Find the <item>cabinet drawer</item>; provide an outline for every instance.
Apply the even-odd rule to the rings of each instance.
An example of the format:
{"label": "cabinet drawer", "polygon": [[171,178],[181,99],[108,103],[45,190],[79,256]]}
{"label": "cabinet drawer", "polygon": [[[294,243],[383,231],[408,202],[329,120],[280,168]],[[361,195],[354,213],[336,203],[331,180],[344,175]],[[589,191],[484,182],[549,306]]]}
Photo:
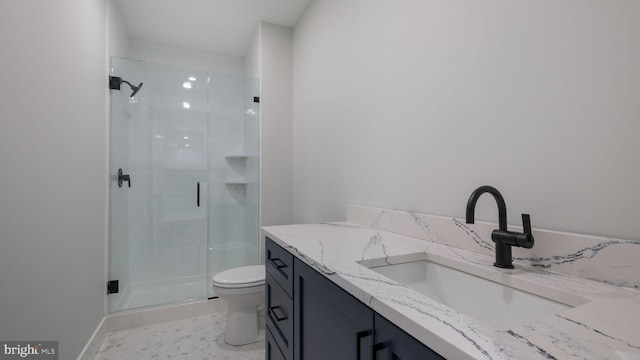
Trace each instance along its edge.
{"label": "cabinet drawer", "polygon": [[410,359],[433,360],[446,360],[444,358],[383,317],[376,313],[374,318],[375,326],[375,344],[372,350],[373,359]]}
{"label": "cabinet drawer", "polygon": [[268,272],[266,278],[266,324],[272,332],[273,337],[280,349],[287,359],[293,359],[293,301],[284,291]]}
{"label": "cabinet drawer", "polygon": [[286,360],[275,341],[275,340],[268,326],[267,325],[266,334],[266,360]]}
{"label": "cabinet drawer", "polygon": [[273,278],[285,291],[289,297],[292,297],[293,289],[293,255],[288,252],[270,239],[266,237],[266,254],[265,265],[267,271]]}

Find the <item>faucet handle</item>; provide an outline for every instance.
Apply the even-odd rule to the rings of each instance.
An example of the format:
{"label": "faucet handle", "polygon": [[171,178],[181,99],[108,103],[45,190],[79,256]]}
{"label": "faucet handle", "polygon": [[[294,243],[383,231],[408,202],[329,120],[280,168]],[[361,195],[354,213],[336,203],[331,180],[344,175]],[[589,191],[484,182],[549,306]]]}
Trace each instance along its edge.
{"label": "faucet handle", "polygon": [[534,244],[534,238],[532,232],[531,223],[529,214],[522,214],[523,228],[524,233],[517,233],[515,242],[517,246],[525,248],[532,248]]}
{"label": "faucet handle", "polygon": [[531,234],[532,232],[531,226],[530,215],[528,214],[522,214],[522,218],[524,233],[526,233]]}

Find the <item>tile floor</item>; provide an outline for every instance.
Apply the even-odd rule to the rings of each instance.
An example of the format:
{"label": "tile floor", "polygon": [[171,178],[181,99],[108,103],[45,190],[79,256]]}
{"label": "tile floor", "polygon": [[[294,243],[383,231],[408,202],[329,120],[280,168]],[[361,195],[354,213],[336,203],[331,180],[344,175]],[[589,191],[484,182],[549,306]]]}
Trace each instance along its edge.
{"label": "tile floor", "polygon": [[232,346],[224,343],[223,338],[225,323],[225,313],[216,313],[182,320],[108,333],[106,338],[95,360],[152,360],[159,359],[202,360],[263,360],[265,356],[265,345],[264,341],[242,346]]}

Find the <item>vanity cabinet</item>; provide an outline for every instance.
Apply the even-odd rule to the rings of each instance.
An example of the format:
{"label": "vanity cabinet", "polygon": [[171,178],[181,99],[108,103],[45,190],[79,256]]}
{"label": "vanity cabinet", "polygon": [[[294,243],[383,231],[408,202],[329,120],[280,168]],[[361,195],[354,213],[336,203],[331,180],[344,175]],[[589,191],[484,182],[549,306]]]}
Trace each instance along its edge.
{"label": "vanity cabinet", "polygon": [[375,312],[363,303],[342,289],[316,270],[295,257],[267,237],[266,242],[266,283],[267,343],[266,358],[276,360],[393,360],[418,360],[445,359]]}
{"label": "vanity cabinet", "polygon": [[294,262],[294,360],[323,360],[327,359],[338,360],[370,360],[372,356],[374,313],[371,309],[333,283],[315,270],[296,258]]}

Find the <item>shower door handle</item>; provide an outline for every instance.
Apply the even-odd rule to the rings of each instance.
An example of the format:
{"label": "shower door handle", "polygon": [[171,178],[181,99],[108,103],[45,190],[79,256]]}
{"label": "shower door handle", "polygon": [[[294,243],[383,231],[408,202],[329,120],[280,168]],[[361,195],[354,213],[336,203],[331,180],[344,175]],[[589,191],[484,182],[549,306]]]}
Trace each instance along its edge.
{"label": "shower door handle", "polygon": [[197,197],[196,201],[197,207],[200,207],[200,182],[197,182]]}

